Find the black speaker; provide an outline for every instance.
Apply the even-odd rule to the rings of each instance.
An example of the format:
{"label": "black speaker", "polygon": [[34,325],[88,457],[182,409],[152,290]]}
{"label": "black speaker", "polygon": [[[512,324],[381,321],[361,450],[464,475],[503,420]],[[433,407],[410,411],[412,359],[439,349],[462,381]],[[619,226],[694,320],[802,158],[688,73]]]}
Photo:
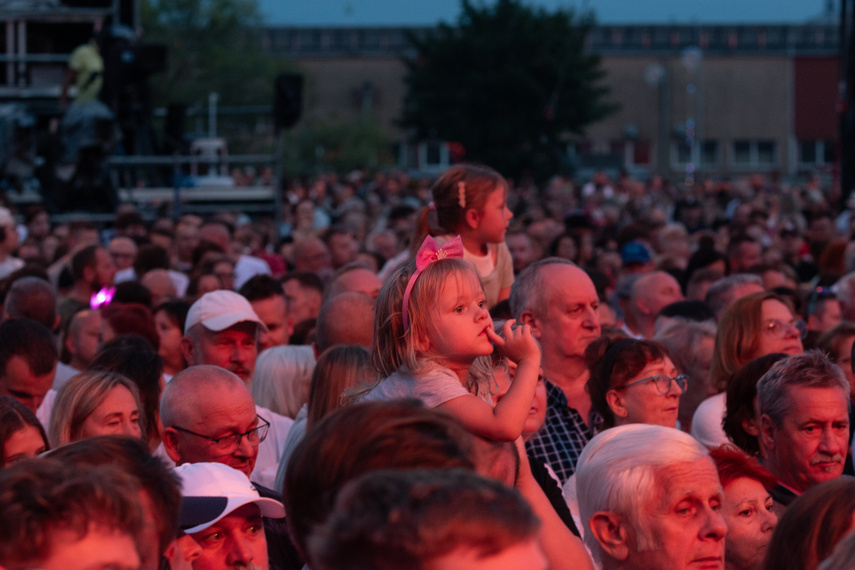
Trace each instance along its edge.
{"label": "black speaker", "polygon": [[294,73],[282,73],[277,76],[275,82],[274,107],[274,125],[276,131],[293,127],[301,117],[302,107],[303,75]]}

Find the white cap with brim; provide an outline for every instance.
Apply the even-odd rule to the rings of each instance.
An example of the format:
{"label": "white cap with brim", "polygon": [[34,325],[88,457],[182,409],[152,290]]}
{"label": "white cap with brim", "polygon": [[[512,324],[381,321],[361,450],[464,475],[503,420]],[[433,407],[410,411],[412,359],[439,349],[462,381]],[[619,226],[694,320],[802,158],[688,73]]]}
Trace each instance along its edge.
{"label": "white cap with brim", "polygon": [[0,226],[5,227],[12,225],[17,225],[11,213],[8,209],[4,207],[0,207]]}
{"label": "white cap with brim", "polygon": [[182,488],[182,500],[179,519],[179,526],[187,535],[205,530],[238,508],[251,503],[258,505],[263,517],[280,518],[285,516],[284,506],[274,499],[261,497],[244,473],[221,463],[195,463],[181,465],[175,468],[175,472],[181,480]]}
{"label": "white cap with brim", "polygon": [[247,299],[236,292],[225,290],[217,290],[205,294],[193,303],[187,314],[184,331],[185,335],[195,325],[202,324],[206,329],[217,332],[227,329],[241,322],[252,322],[257,324],[263,331],[267,332],[267,328],[253,310],[251,305]]}

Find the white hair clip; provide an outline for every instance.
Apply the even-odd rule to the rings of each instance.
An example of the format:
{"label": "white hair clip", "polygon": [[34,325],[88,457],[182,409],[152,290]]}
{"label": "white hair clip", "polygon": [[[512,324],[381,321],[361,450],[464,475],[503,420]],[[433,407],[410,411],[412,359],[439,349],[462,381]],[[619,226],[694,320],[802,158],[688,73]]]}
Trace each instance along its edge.
{"label": "white hair clip", "polygon": [[458,203],[461,208],[466,208],[466,185],[464,181],[460,181],[458,184]]}

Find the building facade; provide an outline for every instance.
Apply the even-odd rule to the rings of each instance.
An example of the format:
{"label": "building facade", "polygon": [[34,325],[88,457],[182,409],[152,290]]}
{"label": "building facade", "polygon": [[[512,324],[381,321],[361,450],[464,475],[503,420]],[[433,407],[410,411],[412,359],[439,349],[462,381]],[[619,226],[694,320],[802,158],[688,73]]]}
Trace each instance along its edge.
{"label": "building facade", "polygon": [[[790,175],[831,169],[836,155],[839,69],[838,58],[839,30],[832,22],[797,25],[633,25],[596,27],[588,37],[588,50],[600,54],[610,97],[620,108],[615,114],[589,127],[585,137],[570,141],[567,154],[582,168],[611,168],[689,178],[702,174],[730,175],[748,172],[774,172]],[[271,28],[264,31],[268,50],[298,61],[307,76],[306,114],[347,122],[370,113],[398,143],[401,163],[423,169],[440,168],[447,164],[448,151],[435,141],[413,141],[397,125],[405,93],[403,57],[415,57],[407,37],[430,32],[424,28]]]}

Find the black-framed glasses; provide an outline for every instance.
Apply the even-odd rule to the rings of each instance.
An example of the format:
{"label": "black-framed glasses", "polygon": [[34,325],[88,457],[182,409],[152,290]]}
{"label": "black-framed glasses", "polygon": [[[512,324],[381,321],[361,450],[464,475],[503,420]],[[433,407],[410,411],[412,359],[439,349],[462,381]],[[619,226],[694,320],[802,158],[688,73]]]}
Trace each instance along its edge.
{"label": "black-framed glasses", "polygon": [[672,377],[665,373],[661,373],[648,377],[620,386],[618,389],[626,388],[637,384],[641,384],[646,382],[653,381],[657,389],[661,394],[666,395],[670,392],[671,388],[672,382],[676,383],[683,393],[686,391],[688,377],[684,374],[679,374],[674,377]]}
{"label": "black-framed glasses", "polygon": [[789,334],[794,331],[802,339],[806,333],[806,324],[800,320],[790,323],[785,322],[778,319],[769,319],[763,323],[763,330],[768,333],[774,338],[779,339],[785,338]]}
{"label": "black-framed glasses", "polygon": [[230,453],[239,447],[242,440],[245,436],[252,446],[256,446],[266,438],[269,431],[270,423],[260,416],[256,416],[260,422],[258,426],[243,433],[216,438],[201,434],[176,426],[169,426],[176,430],[205,439],[213,443],[212,447],[216,450],[224,454]]}

